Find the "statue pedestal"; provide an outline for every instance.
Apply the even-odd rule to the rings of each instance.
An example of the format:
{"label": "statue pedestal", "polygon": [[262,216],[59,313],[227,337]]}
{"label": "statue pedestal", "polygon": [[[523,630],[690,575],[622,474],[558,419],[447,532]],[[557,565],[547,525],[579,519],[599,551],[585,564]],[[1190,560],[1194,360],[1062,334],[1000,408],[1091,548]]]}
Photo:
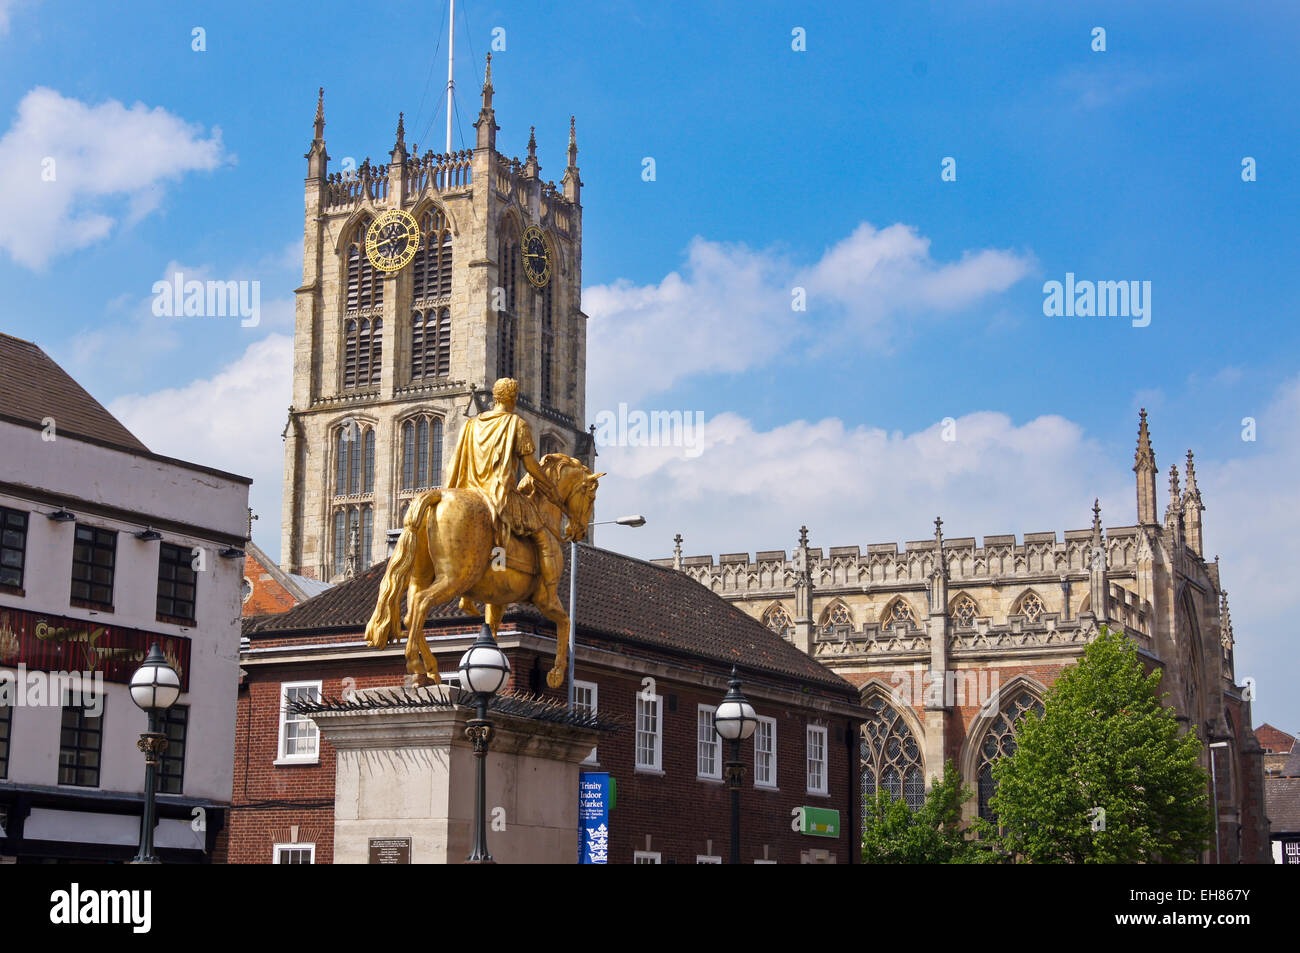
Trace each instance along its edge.
{"label": "statue pedestal", "polygon": [[[435,686],[405,690],[406,697],[428,699],[429,705],[385,707],[384,699],[402,695],[401,688],[362,690],[351,695],[349,709],[318,712],[312,715],[323,737],[336,749],[334,863],[407,862],[409,838],[409,863],[463,863],[471,848],[474,824],[476,759],[464,729],[473,712],[450,703],[469,696],[452,687]],[[487,755],[486,813],[489,851],[499,863],[577,863],[578,853],[578,797],[580,764],[599,741],[598,731],[489,711],[494,733]]]}

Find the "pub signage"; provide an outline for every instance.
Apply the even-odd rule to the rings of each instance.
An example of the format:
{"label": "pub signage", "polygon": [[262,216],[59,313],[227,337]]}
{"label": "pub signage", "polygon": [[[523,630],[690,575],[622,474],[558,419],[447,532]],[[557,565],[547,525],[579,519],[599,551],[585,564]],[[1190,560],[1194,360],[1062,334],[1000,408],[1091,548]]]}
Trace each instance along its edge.
{"label": "pub signage", "polygon": [[152,643],[158,643],[168,663],[179,675],[182,692],[187,692],[192,641],[187,637],[154,633],[143,630],[11,609],[0,609],[0,666],[15,667],[21,664],[31,671],[99,673],[104,681],[127,684],[146,656]]}

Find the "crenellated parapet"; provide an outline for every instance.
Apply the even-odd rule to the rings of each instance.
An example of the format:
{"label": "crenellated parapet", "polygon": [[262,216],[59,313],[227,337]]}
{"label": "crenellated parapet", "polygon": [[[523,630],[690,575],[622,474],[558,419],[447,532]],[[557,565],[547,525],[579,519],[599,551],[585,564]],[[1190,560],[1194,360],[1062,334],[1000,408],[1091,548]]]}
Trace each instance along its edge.
{"label": "crenellated parapet", "polygon": [[[985,536],[981,546],[972,538],[944,539],[943,554],[953,591],[967,583],[1058,580],[1062,572],[1082,581],[1087,578],[1094,554],[1091,530],[1071,530],[1060,540],[1054,532],[1026,534],[1018,544],[1014,535]],[[935,566],[936,541],[926,540],[910,542],[871,544],[863,551],[859,546],[809,547],[809,567],[815,587],[821,594],[903,586],[925,587]],[[759,551],[753,558],[747,553],[722,554],[716,562],[711,555],[683,557],[682,571],[722,596],[744,596],[791,591],[797,571],[796,555],[778,551]],[[1137,571],[1138,527],[1128,526],[1108,529],[1103,544],[1111,576],[1120,576]],[[656,560],[657,565],[671,565],[673,560]]]}

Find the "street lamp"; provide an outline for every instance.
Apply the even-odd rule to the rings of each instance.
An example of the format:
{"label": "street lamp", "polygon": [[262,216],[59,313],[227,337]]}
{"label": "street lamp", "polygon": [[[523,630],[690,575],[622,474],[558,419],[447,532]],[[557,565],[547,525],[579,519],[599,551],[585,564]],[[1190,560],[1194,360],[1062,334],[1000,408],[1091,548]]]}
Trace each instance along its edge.
{"label": "street lamp", "polygon": [[1220,823],[1218,803],[1216,760],[1213,749],[1230,747],[1227,741],[1220,741],[1209,744],[1211,765],[1213,798],[1216,856],[1216,864],[1221,864],[1220,847]]}
{"label": "street lamp", "polygon": [[725,765],[725,777],[731,792],[731,827],[730,864],[740,864],[740,790],[744,772],[740,751],[741,741],[749,739],[755,731],[758,720],[755,710],[740,690],[741,682],[733,664],[727,693],[714,713],[714,728],[722,739],[731,742],[732,757]]}
{"label": "street lamp", "polygon": [[[578,543],[576,539],[571,542],[570,564],[569,637],[569,647],[567,665],[568,689],[568,707],[573,710],[576,698],[574,682],[575,672],[576,633],[577,579]],[[588,526],[615,524],[637,528],[645,525],[646,521],[644,516],[638,514],[620,517],[614,520],[588,523]]]}
{"label": "street lamp", "polygon": [[181,691],[180,680],[176,671],[169,665],[156,641],[141,666],[132,676],[130,683],[130,693],[135,704],[147,713],[150,729],[141,735],[137,743],[146,760],[145,783],[145,802],[141,825],[139,850],[132,863],[147,864],[159,863],[153,844],[155,821],[155,771],[167,746],[167,736],[159,730],[158,721],[160,713],[164,712],[174,704]]}
{"label": "street lamp", "polygon": [[487,718],[487,710],[490,699],[505,686],[511,671],[508,659],[495,642],[488,624],[484,624],[477,639],[462,657],[459,664],[460,684],[474,694],[477,715],[467,723],[466,736],[472,744],[477,763],[474,843],[466,863],[490,864],[494,862],[487,848],[486,823],[486,755],[493,732],[491,724]]}

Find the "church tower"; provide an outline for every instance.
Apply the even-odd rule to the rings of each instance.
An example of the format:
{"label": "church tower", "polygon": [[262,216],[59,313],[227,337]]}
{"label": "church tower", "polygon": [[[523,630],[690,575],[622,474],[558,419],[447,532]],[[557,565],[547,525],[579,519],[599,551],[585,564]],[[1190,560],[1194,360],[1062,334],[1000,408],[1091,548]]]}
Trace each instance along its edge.
{"label": "church tower", "polygon": [[541,178],[535,138],[530,134],[525,161],[498,153],[489,55],[474,148],[440,154],[407,147],[402,115],[387,162],[331,173],[324,138],[323,90],[318,100],[305,187],[303,283],[296,291],[293,400],[286,423],[281,566],[290,572],[331,581],[359,572],[387,556],[386,530],[400,527],[409,500],[440,483],[463,421],[491,405],[491,386],[498,377],[515,377],[521,385],[517,411],[531,424],[539,456],[562,451],[590,463],[592,441],[585,429],[585,321],[581,308],[581,203],[575,127],[571,118],[566,168],[559,186]]}

